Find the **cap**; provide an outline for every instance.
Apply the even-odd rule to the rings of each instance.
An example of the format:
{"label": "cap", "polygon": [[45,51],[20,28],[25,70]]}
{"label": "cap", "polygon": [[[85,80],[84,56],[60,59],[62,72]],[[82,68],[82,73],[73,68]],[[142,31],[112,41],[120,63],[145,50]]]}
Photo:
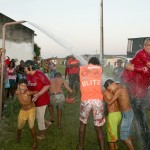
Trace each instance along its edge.
{"label": "cap", "polygon": [[123,63],[123,62],[120,58],[119,60],[118,58],[117,63]]}

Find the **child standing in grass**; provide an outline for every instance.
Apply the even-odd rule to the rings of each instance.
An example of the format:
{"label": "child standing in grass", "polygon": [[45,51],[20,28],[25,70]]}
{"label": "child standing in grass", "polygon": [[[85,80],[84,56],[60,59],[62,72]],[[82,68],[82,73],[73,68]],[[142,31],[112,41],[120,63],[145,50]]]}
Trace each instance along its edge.
{"label": "child standing in grass", "polygon": [[[53,106],[52,109],[53,109],[54,106],[57,110],[58,122],[57,124],[58,128],[61,128],[62,111],[63,105],[65,101],[65,97],[62,90],[62,86],[64,86],[70,93],[71,94],[72,94],[72,90],[71,89],[68,85],[62,78],[62,76],[60,72],[56,72],[54,76],[54,79],[51,79],[51,83],[50,92],[51,105]],[[52,115],[53,117],[54,115],[54,110],[52,110]]]}
{"label": "child standing in grass", "polygon": [[122,113],[122,118],[120,130],[120,137],[125,143],[129,150],[134,150],[134,148],[132,144],[130,136],[131,132],[131,128],[132,122],[134,115],[130,102],[129,96],[127,88],[124,87],[114,82],[113,80],[109,79],[105,82],[104,86],[107,90],[113,93],[113,96],[110,100],[105,97],[105,102],[106,100],[107,104],[111,106],[117,99],[120,109]]}
{"label": "child standing in grass", "polygon": [[[117,149],[118,145],[117,147],[118,135],[118,125],[120,124],[121,120],[121,113],[119,109],[118,102],[117,100],[115,101],[110,105],[107,104],[108,113],[107,120],[106,118],[106,123],[107,139],[109,144],[109,148],[110,150],[114,150]],[[113,94],[107,90],[104,90],[103,92],[104,100],[107,99],[106,102],[106,104],[108,99],[109,101],[113,96]]]}
{"label": "child standing in grass", "polygon": [[18,123],[17,140],[18,144],[20,141],[21,136],[21,132],[27,120],[28,122],[28,123],[33,140],[34,141],[32,145],[32,150],[35,150],[37,146],[37,138],[34,126],[35,118],[35,107],[34,103],[33,103],[31,98],[33,97],[31,96],[37,93],[36,91],[28,91],[27,87],[28,85],[28,81],[27,83],[26,79],[21,79],[18,84],[18,88],[16,92],[16,94],[18,98],[19,104],[20,102],[21,107],[18,118]]}

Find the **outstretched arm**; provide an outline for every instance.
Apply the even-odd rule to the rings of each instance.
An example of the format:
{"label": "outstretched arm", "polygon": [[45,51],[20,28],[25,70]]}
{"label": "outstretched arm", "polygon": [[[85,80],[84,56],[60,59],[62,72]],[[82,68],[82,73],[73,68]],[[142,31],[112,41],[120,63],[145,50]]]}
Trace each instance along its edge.
{"label": "outstretched arm", "polygon": [[130,71],[134,71],[134,64],[128,63],[127,63],[125,67],[126,69]]}
{"label": "outstretched arm", "polygon": [[74,92],[72,90],[65,81],[63,83],[66,89],[72,94]]}
{"label": "outstretched arm", "polygon": [[134,71],[145,74],[145,75],[149,77],[150,75],[150,68],[147,67],[147,66],[140,64],[142,65],[139,65],[128,63],[125,68],[130,71]]}

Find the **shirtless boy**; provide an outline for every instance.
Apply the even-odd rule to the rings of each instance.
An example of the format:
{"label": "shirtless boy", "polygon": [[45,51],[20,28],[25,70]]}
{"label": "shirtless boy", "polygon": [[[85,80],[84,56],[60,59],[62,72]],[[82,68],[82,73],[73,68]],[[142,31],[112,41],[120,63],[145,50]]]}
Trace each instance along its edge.
{"label": "shirtless boy", "polygon": [[113,80],[109,79],[105,82],[104,86],[107,90],[113,93],[113,96],[109,101],[106,97],[105,99],[108,105],[113,105],[111,104],[117,100],[118,100],[118,102],[120,109],[122,113],[122,119],[120,129],[120,136],[121,140],[123,140],[128,148],[130,150],[134,150],[134,148],[131,141],[130,134],[132,133],[130,133],[132,121],[134,116],[133,111],[131,107],[129,96],[127,89],[127,88],[124,87],[114,82]]}
{"label": "shirtless boy", "polygon": [[17,140],[18,144],[20,141],[21,136],[21,132],[27,120],[28,122],[28,123],[33,140],[34,141],[32,146],[32,150],[35,150],[37,146],[37,138],[34,126],[35,116],[35,107],[33,102],[32,101],[32,95],[36,94],[38,92],[34,91],[28,91],[27,87],[28,83],[26,80],[27,79],[21,79],[18,84],[18,88],[16,92],[16,94],[18,98],[19,104],[20,102],[21,107],[18,118],[18,123]]}
{"label": "shirtless boy", "polygon": [[[62,111],[63,105],[65,101],[65,97],[62,90],[62,86],[64,86],[72,95],[72,91],[71,89],[68,85],[62,78],[62,76],[60,72],[56,72],[53,79],[51,79],[50,96],[51,94],[50,98],[51,100],[51,104],[53,107],[51,108],[56,107],[58,115],[57,114],[58,118],[58,124],[57,122],[58,128],[62,128],[61,127]],[[53,113],[54,115],[54,111],[53,109]]]}
{"label": "shirtless boy", "polygon": [[[122,116],[121,117],[121,113],[118,105],[118,101],[117,100],[115,101],[110,105],[107,104],[108,114],[106,121],[106,126],[107,136],[107,140],[109,144],[109,148],[110,150],[114,150],[118,148],[117,144],[118,138],[118,125],[120,124]],[[110,91],[106,90],[103,91],[104,101],[106,98],[106,104],[108,100],[109,102],[113,96],[113,95]]]}

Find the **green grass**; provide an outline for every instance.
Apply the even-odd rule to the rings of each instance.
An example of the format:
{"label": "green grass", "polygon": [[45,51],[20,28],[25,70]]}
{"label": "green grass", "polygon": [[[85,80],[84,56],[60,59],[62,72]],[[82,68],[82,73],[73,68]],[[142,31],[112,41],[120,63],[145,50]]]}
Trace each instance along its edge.
{"label": "green grass", "polygon": [[[53,150],[75,150],[78,143],[78,138],[79,118],[79,107],[80,103],[79,98],[75,104],[70,104],[66,103],[64,106],[63,115],[62,125],[62,129],[58,129],[57,126],[56,109],[55,112],[55,122],[50,127],[47,131],[46,135],[46,139],[42,140],[39,140],[38,146],[37,150],[48,150],[46,149]],[[0,150],[11,150],[9,149],[16,150],[29,150],[30,145],[32,142],[32,140],[27,123],[23,130],[21,143],[17,144],[15,141],[17,128],[17,115],[19,111],[19,106],[17,100],[11,103],[10,100],[5,113],[7,117],[0,123],[1,124],[0,137]],[[92,115],[91,115],[88,121],[85,138],[85,142],[84,144],[85,150],[99,150],[99,146],[97,140],[96,133],[93,124],[93,119]],[[121,150],[125,150],[125,147],[121,140],[120,142],[119,140],[119,146]],[[49,111],[47,109],[46,114],[46,119],[49,119],[50,117]],[[35,124],[37,133],[38,133],[37,124]],[[103,128],[104,134],[105,136],[105,125]],[[107,142],[106,144],[106,149],[108,149]],[[135,149],[138,150],[138,147]]]}
{"label": "green grass", "polygon": [[56,71],[59,71],[62,75],[63,77],[65,73],[65,65],[59,65],[61,64],[57,65],[56,66]]}
{"label": "green grass", "polygon": [[[57,113],[55,109],[55,121],[46,132],[46,139],[42,140],[39,140],[38,146],[37,150],[75,150],[78,143],[78,139],[79,117],[80,95],[79,97],[79,94],[76,99],[77,100],[75,104],[71,104],[65,103],[63,111],[62,124],[62,129],[58,129],[57,126]],[[18,103],[17,100],[13,101],[13,102],[9,100],[7,102],[7,106],[5,109],[5,114],[6,118],[3,118],[0,123],[0,150],[29,150],[30,148],[30,144],[32,143],[32,139],[29,130],[28,125],[25,126],[22,133],[22,138],[21,143],[17,144],[15,141],[16,137],[17,125],[17,116],[20,108]],[[85,150],[99,150],[99,147],[97,139],[95,130],[93,124],[93,118],[91,113],[89,120],[88,121],[85,138],[84,146]],[[136,135],[134,135],[133,138],[135,149],[135,150],[139,150],[140,149],[138,144]],[[118,141],[119,148],[120,150],[124,150],[126,149],[122,141]],[[59,65],[58,67],[57,65],[57,71],[64,72],[64,66]],[[46,119],[50,119],[50,114],[48,110],[46,112]],[[103,129],[106,140],[105,126],[104,124]],[[37,133],[38,133],[37,125],[35,122],[35,125]],[[107,142],[105,142],[106,148],[106,150],[108,149]]]}

